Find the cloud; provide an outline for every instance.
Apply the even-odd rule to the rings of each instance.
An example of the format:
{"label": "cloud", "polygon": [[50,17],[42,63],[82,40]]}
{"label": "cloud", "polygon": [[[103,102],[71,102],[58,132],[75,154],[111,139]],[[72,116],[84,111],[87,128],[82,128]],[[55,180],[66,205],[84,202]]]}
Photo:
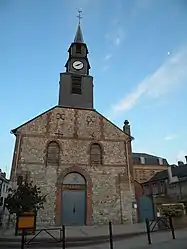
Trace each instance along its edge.
{"label": "cloud", "polygon": [[114,42],[115,45],[118,46],[124,41],[125,37],[125,33],[123,28],[122,27],[118,27],[115,35]]}
{"label": "cloud", "polygon": [[106,54],[104,58],[105,61],[107,61],[111,59],[112,58],[112,54]]}
{"label": "cloud", "polygon": [[117,3],[115,8],[113,10],[114,15],[113,18],[115,18],[111,21],[112,25],[110,32],[107,32],[106,37],[106,39],[112,43],[112,45],[117,47],[119,46],[127,39],[128,35],[128,27],[136,18],[137,14],[142,14],[142,11],[148,11],[153,6],[154,0],[134,0],[134,1],[131,7],[127,9],[127,6],[124,1]]}
{"label": "cloud", "polygon": [[126,35],[124,29],[123,30],[122,26],[120,26],[119,22],[116,22],[115,26],[114,27],[111,32],[106,34],[106,39],[113,44],[113,45],[118,47],[119,46],[122,44],[126,37]]}
{"label": "cloud", "polygon": [[172,140],[178,137],[177,136],[176,134],[172,134],[170,135],[169,135],[165,137],[164,136],[164,140],[168,140],[166,141]]}
{"label": "cloud", "polygon": [[170,56],[153,74],[148,76],[140,82],[137,85],[133,91],[126,96],[111,107],[113,115],[115,116],[134,107],[142,97],[147,97],[153,99],[159,99],[165,94],[177,87],[181,84],[187,83],[187,48],[185,48],[176,54]]}
{"label": "cloud", "polygon": [[[112,46],[111,51],[112,49],[112,53],[109,53],[105,55],[104,59],[107,64],[108,64],[108,62],[112,57],[115,52],[114,52],[116,48],[120,46],[124,40],[125,39],[125,35],[124,30],[120,27],[118,22],[116,22],[115,25],[115,27],[111,33],[106,34],[106,38]],[[106,71],[109,67],[109,65],[105,65],[107,66],[104,66],[103,71]]]}
{"label": "cloud", "polygon": [[112,58],[112,54],[106,54],[104,58],[105,64],[102,69],[102,71],[106,72],[104,71],[108,70],[109,66],[108,64],[110,59]]}
{"label": "cloud", "polygon": [[91,1],[89,0],[73,0],[69,3],[72,4],[73,4],[75,8],[80,9],[81,9],[81,10],[86,8],[90,5]]}
{"label": "cloud", "polygon": [[108,70],[109,66],[107,65],[106,65],[101,69],[104,71]]}
{"label": "cloud", "polygon": [[134,18],[139,14],[143,12],[141,11],[146,11],[150,10],[153,6],[153,4],[156,2],[153,0],[136,0],[134,5],[131,11],[131,17]]}

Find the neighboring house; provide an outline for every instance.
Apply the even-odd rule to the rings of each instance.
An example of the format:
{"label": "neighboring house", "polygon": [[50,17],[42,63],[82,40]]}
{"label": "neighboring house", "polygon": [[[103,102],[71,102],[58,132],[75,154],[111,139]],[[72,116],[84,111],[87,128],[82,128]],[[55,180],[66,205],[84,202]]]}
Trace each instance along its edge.
{"label": "neighboring house", "polygon": [[139,204],[138,200],[141,195],[142,197],[143,191],[141,183],[145,182],[149,180],[156,174],[159,172],[164,170],[167,169],[168,165],[167,159],[145,153],[134,153],[136,152],[132,153],[133,161],[134,184],[135,191],[135,195],[137,206],[137,211],[136,216],[137,214],[137,219],[140,220],[139,217]]}
{"label": "neighboring house", "polygon": [[137,216],[139,221],[141,221],[141,217],[139,215],[140,206],[139,203],[139,198],[143,195],[152,196],[158,212],[163,206],[164,205],[179,205],[179,204],[184,207],[182,208],[185,209],[187,201],[187,164],[183,164],[185,163],[179,161],[178,166],[176,165],[166,165],[167,169],[156,173],[151,179],[142,183],[137,183],[139,182],[135,181],[135,192],[137,203]]}
{"label": "neighboring house", "polygon": [[180,222],[180,226],[182,223],[187,224],[187,219],[186,215],[187,207],[187,163],[178,162],[178,166],[172,164],[168,169],[158,173],[148,181],[142,184],[143,193],[146,195],[152,196],[157,210],[157,215],[163,215],[165,211],[163,210],[173,210],[176,217],[181,217]]}
{"label": "neighboring house", "polygon": [[4,206],[4,202],[8,194],[8,190],[10,186],[9,184],[9,180],[6,177],[6,173],[3,173],[0,169],[0,210],[2,210]]}
{"label": "neighboring house", "polygon": [[155,205],[155,209],[157,210],[157,216],[161,216],[166,214],[164,213],[172,210],[173,214],[176,218],[179,226],[187,224],[187,216],[185,215],[187,210],[187,163],[178,162],[178,166],[172,165],[166,170],[159,172],[148,181],[142,184],[142,189],[144,194],[153,197],[153,201]]}
{"label": "neighboring house", "polygon": [[3,173],[0,168],[0,226],[2,225],[2,221],[4,209],[4,206],[5,200],[8,194],[9,186],[10,188],[9,181],[6,177],[6,173]]}
{"label": "neighboring house", "polygon": [[167,159],[152,155],[145,153],[134,153],[132,154],[133,158],[134,176],[134,178],[138,183],[142,183],[152,178],[156,173],[164,170],[167,169],[168,165]]}
{"label": "neighboring house", "polygon": [[162,197],[163,201],[169,200],[175,202],[182,201],[186,201],[187,199],[187,164],[183,164],[179,163],[179,166],[173,165],[172,165],[166,170],[157,173],[148,181],[142,184],[143,192],[146,195],[154,195],[157,199]]}

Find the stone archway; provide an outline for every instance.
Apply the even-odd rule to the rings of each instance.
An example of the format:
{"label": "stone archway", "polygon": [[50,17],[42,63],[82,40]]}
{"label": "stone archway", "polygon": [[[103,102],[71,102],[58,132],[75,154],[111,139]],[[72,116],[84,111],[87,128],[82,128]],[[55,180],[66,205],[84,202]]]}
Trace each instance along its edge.
{"label": "stone archway", "polygon": [[79,167],[75,166],[71,167],[66,169],[59,175],[57,183],[56,208],[56,221],[56,225],[61,225],[62,223],[62,204],[63,200],[62,199],[63,181],[68,174],[73,173],[77,173],[84,177],[86,186],[86,197],[85,201],[86,207],[85,206],[86,211],[85,224],[87,225],[91,225],[92,223],[92,181],[87,171]]}
{"label": "stone archway", "polygon": [[78,226],[86,225],[86,181],[84,177],[80,174],[76,172],[72,172],[68,174],[67,174],[63,180],[62,189],[62,202],[61,209],[62,225],[71,226],[80,225]]}

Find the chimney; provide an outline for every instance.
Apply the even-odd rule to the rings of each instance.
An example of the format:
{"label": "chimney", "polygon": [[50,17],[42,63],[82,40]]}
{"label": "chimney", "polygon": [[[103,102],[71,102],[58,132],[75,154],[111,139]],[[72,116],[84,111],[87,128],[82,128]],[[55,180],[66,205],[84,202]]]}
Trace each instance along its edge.
{"label": "chimney", "polygon": [[145,157],[140,157],[140,160],[141,164],[145,164]]}
{"label": "chimney", "polygon": [[180,166],[184,165],[184,162],[182,161],[178,161],[178,166]]}
{"label": "chimney", "polygon": [[129,135],[131,135],[130,126],[129,121],[127,120],[125,120],[123,128],[123,131]]}
{"label": "chimney", "polygon": [[163,158],[159,158],[158,161],[159,159],[159,165],[163,165]]}
{"label": "chimney", "polygon": [[187,165],[187,156],[185,156],[186,163]]}
{"label": "chimney", "polygon": [[2,175],[5,179],[6,177],[6,173],[4,173],[6,172],[2,173]]}
{"label": "chimney", "polygon": [[172,177],[172,170],[170,166],[169,165],[167,171],[168,169],[168,175],[169,183],[171,181]]}
{"label": "chimney", "polygon": [[173,176],[172,173],[172,169],[169,165],[167,171],[168,169],[168,175],[169,185],[171,183],[178,182],[178,177],[177,176]]}

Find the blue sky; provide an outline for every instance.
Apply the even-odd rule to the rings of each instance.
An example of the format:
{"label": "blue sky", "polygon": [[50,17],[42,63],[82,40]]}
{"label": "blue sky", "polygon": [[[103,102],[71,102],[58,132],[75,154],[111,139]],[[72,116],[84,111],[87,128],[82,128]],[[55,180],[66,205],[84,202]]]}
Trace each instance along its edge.
{"label": "blue sky", "polygon": [[175,163],[177,159],[182,159],[187,153],[187,131],[186,127],[187,89],[187,2],[183,0],[133,0],[129,1],[119,0],[26,0],[0,0],[0,28],[1,32],[0,47],[0,110],[1,114],[0,133],[1,137],[0,142],[0,167],[8,172],[10,170],[14,145],[14,137],[9,131],[58,103],[58,90],[59,74],[64,71],[64,66],[68,55],[67,50],[74,37],[77,24],[77,11],[80,7],[83,11],[82,29],[84,37],[89,49],[89,56],[91,67],[91,73],[94,77],[95,101],[95,108],[121,127],[125,119],[129,120],[132,126],[132,134],[135,138],[133,145],[134,151],[152,153],[159,156],[166,157],[170,163]]}

